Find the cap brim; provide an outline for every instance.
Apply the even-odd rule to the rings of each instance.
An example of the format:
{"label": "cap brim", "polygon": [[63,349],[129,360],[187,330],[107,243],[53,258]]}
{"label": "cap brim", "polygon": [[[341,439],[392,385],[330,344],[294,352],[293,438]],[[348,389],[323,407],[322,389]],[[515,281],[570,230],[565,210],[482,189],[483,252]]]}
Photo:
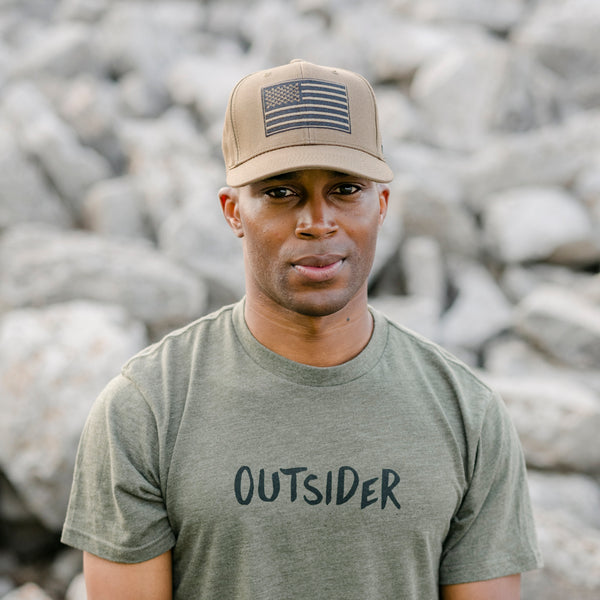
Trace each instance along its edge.
{"label": "cap brim", "polygon": [[367,178],[376,182],[390,182],[393,178],[393,173],[389,166],[382,160],[366,152],[342,146],[326,145],[303,145],[276,149],[257,156],[228,171],[226,179],[228,186],[239,187],[280,174],[298,170],[315,169],[322,169],[340,172]]}

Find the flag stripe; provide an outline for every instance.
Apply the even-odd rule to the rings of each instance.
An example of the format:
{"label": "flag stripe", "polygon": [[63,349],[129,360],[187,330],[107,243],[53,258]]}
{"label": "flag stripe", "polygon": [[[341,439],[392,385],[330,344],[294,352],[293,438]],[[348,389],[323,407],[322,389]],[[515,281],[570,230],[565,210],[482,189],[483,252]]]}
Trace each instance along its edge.
{"label": "flag stripe", "polygon": [[310,127],[311,128],[320,128],[333,129],[348,132],[348,126],[344,124],[338,124],[330,122],[325,123],[321,121],[303,120],[299,122],[289,122],[288,124],[275,127],[269,129],[269,135],[287,130]]}
{"label": "flag stripe", "polygon": [[309,114],[316,114],[329,115],[333,118],[338,118],[342,121],[347,122],[347,118],[344,112],[335,109],[327,108],[323,108],[316,106],[318,107],[300,107],[280,110],[270,116],[266,120],[269,125],[270,125],[289,117],[291,115],[296,115],[300,116],[304,113]]}
{"label": "flag stripe", "polygon": [[309,127],[328,128],[343,131],[350,133],[350,121],[347,91],[344,85],[309,79],[301,79],[282,83],[262,88],[263,112],[266,136],[286,130]]}

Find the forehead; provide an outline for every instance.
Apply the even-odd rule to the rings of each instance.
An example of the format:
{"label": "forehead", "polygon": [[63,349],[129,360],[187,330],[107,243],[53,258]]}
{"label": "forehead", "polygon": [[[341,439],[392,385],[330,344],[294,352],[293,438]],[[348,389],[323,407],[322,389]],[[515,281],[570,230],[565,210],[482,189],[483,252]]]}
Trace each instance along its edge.
{"label": "forehead", "polygon": [[254,182],[248,185],[263,185],[272,183],[291,182],[296,182],[321,179],[336,179],[353,178],[359,180],[365,180],[365,178],[353,175],[348,173],[337,171],[321,169],[306,169],[287,172],[279,174]]}

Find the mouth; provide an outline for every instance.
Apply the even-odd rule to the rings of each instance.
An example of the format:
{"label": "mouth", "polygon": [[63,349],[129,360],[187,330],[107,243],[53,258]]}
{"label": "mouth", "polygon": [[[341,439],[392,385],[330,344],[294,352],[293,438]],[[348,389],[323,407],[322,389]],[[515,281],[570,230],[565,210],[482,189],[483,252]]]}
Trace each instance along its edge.
{"label": "mouth", "polygon": [[300,258],[292,263],[294,270],[305,280],[318,283],[328,281],[332,279],[338,274],[342,267],[344,262],[344,258],[338,255],[320,255],[315,256],[308,256]]}

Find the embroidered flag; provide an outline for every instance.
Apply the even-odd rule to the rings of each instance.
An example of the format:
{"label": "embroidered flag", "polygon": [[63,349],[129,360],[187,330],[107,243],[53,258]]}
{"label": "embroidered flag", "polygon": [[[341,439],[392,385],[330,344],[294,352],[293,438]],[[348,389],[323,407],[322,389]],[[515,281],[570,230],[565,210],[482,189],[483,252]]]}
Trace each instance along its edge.
{"label": "embroidered flag", "polygon": [[345,85],[313,79],[300,79],[262,88],[263,111],[266,136],[288,130],[308,127],[333,129],[351,133],[347,91]]}

